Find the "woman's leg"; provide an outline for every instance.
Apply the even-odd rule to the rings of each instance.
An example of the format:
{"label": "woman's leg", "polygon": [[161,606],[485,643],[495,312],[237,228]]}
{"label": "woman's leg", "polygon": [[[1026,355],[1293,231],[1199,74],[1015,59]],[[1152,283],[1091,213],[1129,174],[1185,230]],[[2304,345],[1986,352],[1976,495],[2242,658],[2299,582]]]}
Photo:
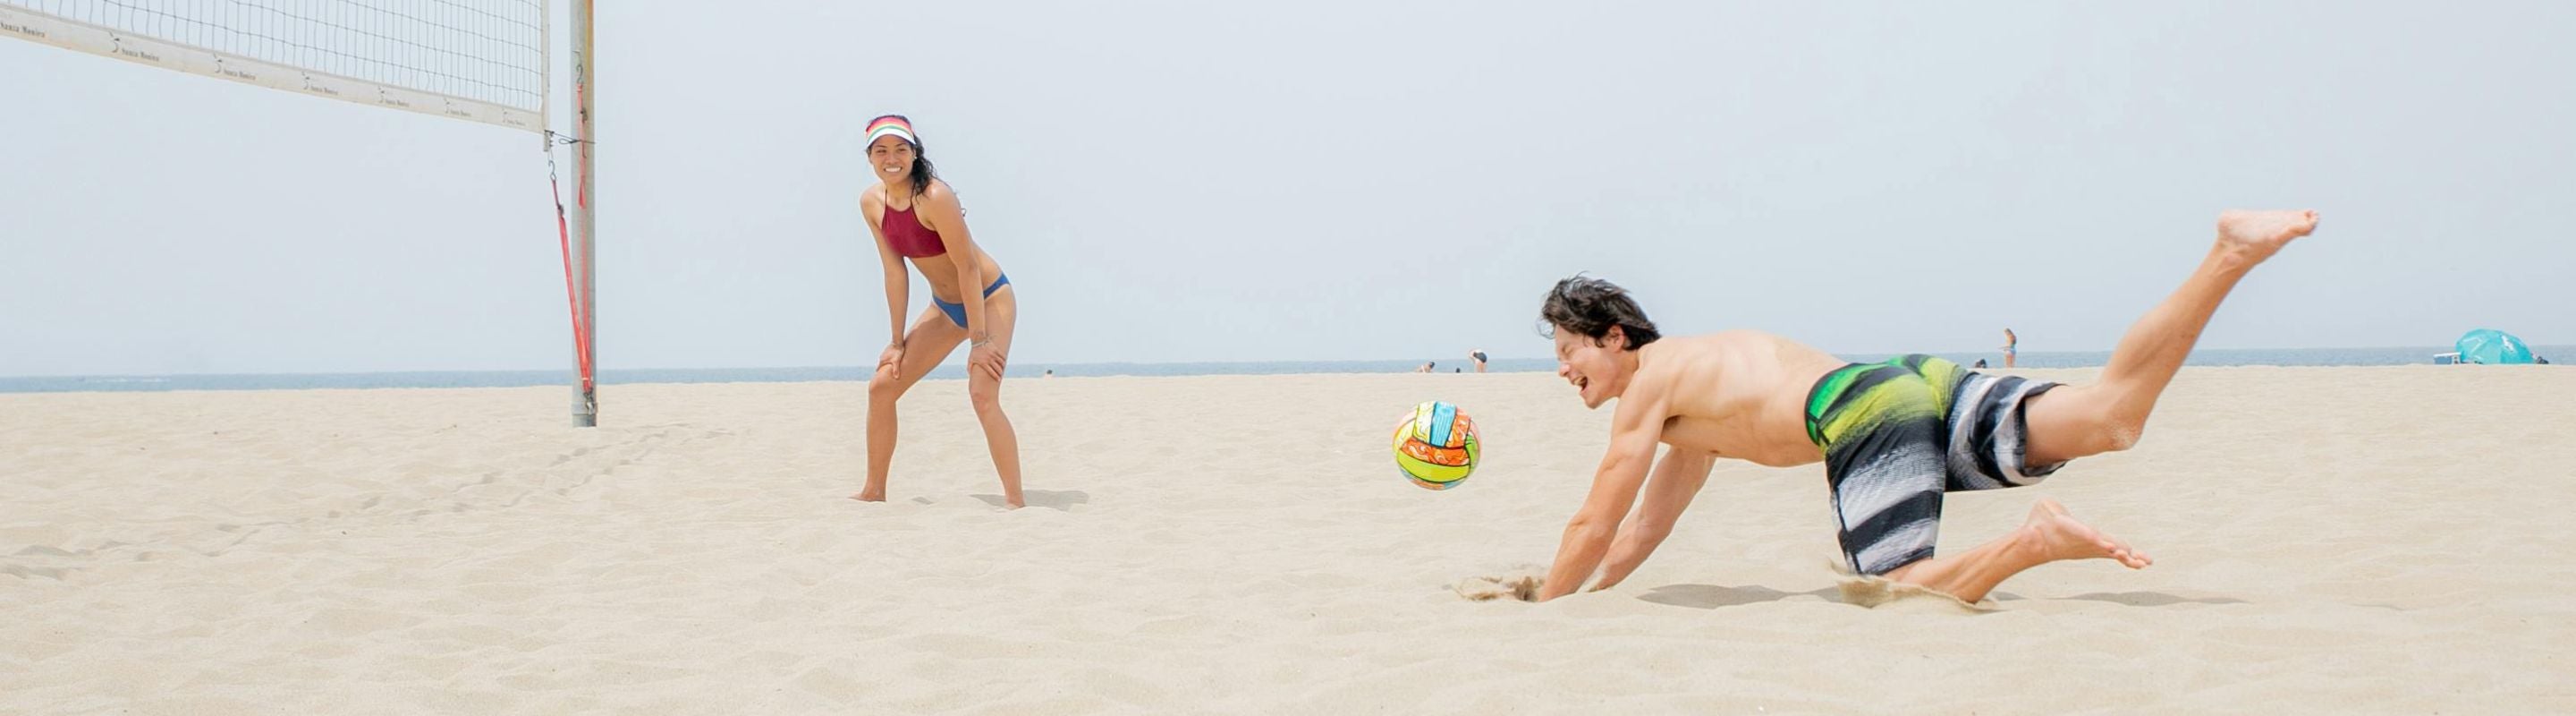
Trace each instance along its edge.
{"label": "woman's leg", "polygon": [[[1005,505],[1014,509],[1024,506],[1016,432],[999,404],[998,395],[1001,383],[999,378],[974,369],[970,353],[968,397],[984,431],[988,447],[1001,482]],[[994,347],[1000,351],[1007,361],[1015,331],[1016,307],[1015,290],[1006,286],[984,299],[985,321]]]}
{"label": "woman's leg", "polygon": [[869,401],[866,427],[867,449],[866,480],[862,490],[851,497],[864,501],[883,501],[886,496],[886,483],[897,436],[896,406],[900,397],[948,355],[966,336],[965,330],[957,327],[936,305],[927,307],[905,332],[903,358],[899,369],[881,365],[869,384]]}

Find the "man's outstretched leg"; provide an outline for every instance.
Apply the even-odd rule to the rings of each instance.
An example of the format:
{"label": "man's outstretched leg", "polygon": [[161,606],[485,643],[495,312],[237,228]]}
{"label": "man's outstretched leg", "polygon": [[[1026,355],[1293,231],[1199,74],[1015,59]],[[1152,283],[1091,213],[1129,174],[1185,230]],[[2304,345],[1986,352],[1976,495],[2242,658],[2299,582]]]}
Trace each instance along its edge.
{"label": "man's outstretched leg", "polygon": [[1996,586],[2013,575],[2047,562],[2075,559],[2109,558],[2133,569],[2146,567],[2153,561],[2120,541],[2075,520],[2059,502],[2043,498],[2033,507],[2025,523],[2006,536],[1958,555],[1921,560],[1883,574],[1886,579],[1939,591],[1972,603],[1981,600]]}
{"label": "man's outstretched leg", "polygon": [[2205,260],[2174,293],[2136,322],[2120,340],[2096,384],[2059,387],[2031,398],[2025,407],[2028,431],[2025,464],[2039,466],[2127,448],[2137,441],[2158,397],[2176,373],[2220,303],[2244,275],[2290,242],[2313,231],[2319,219],[2314,211],[2228,211],[2219,216],[2217,241]]}

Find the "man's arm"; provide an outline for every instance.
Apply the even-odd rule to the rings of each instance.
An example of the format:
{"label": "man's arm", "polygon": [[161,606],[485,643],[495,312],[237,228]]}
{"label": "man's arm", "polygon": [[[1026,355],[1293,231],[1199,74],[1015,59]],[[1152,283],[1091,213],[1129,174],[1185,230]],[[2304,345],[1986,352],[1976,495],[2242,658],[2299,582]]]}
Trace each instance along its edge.
{"label": "man's arm", "polygon": [[1649,472],[1665,421],[1669,416],[1663,378],[1641,370],[1619,400],[1609,448],[1597,470],[1592,489],[1564,532],[1560,549],[1535,600],[1545,601],[1577,590],[1589,578],[1605,556],[1622,519],[1634,502]]}
{"label": "man's arm", "polygon": [[1685,511],[1706,480],[1715,462],[1715,456],[1710,453],[1671,448],[1653,470],[1631,520],[1620,529],[1610,549],[1594,591],[1607,589],[1623,581],[1668,537],[1680,514]]}

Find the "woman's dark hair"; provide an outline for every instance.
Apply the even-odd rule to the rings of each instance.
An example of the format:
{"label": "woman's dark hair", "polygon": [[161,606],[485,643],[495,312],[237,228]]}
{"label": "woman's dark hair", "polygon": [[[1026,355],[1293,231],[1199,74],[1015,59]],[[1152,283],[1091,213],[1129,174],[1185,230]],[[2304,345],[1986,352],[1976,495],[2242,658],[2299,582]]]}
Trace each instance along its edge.
{"label": "woman's dark hair", "polygon": [[[914,195],[918,196],[925,192],[932,181],[936,178],[935,167],[926,156],[926,151],[918,138],[918,130],[914,129],[914,140],[908,142],[916,152],[910,174]],[[884,115],[871,120],[870,124],[882,119],[891,118],[902,121],[908,129],[911,125],[909,119],[902,115]]]}
{"label": "woman's dark hair", "polygon": [[1577,275],[1558,282],[1548,293],[1541,310],[1542,334],[1553,338],[1556,331],[1568,331],[1598,341],[1604,339],[1613,326],[1620,327],[1625,337],[1624,350],[1635,350],[1658,340],[1661,334],[1625,290],[1605,280]]}

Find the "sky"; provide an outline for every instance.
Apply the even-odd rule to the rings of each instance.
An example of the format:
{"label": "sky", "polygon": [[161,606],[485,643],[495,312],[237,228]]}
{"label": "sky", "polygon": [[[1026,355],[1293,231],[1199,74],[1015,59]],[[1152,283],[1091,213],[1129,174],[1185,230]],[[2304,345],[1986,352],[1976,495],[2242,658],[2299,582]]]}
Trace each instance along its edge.
{"label": "sky", "polygon": [[[2012,327],[2026,352],[2104,350],[2201,260],[2221,209],[2317,208],[2323,226],[2245,280],[2201,339],[2210,348],[2443,346],[2471,327],[2500,327],[2537,344],[2576,344],[2576,233],[2564,208],[2576,192],[2576,3],[1740,3],[1382,2],[741,2],[602,2],[597,49],[599,366],[610,369],[859,365],[888,340],[880,270],[855,198],[868,182],[860,131],[877,113],[907,113],[1021,300],[1013,363],[1452,359],[1479,347],[1499,358],[1547,357],[1535,310],[1552,281],[1582,271],[1628,286],[1667,334],[1759,328],[1846,353],[1987,351]],[[0,46],[0,376],[554,369],[571,364],[569,324],[541,141],[530,133],[219,81],[16,40]]]}

